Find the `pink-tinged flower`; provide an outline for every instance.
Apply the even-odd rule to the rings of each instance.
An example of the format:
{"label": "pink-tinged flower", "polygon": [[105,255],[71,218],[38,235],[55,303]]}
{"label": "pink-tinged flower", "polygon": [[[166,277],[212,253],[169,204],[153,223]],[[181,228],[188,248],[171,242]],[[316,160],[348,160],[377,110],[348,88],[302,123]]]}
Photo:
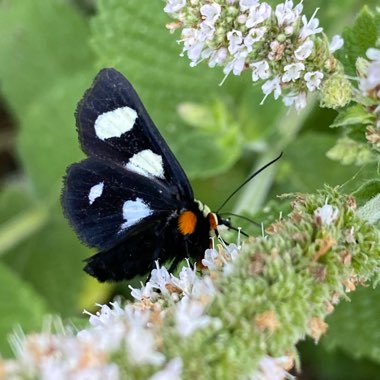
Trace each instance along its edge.
{"label": "pink-tinged flower", "polygon": [[334,53],[337,50],[343,47],[344,43],[344,42],[343,38],[339,35],[334,35],[329,45],[329,49],[330,53]]}
{"label": "pink-tinged flower", "polygon": [[310,56],[313,50],[314,42],[311,40],[306,40],[304,43],[295,50],[295,57],[299,60],[304,60]]}
{"label": "pink-tinged flower", "polygon": [[319,88],[324,75],[323,73],[318,71],[313,71],[315,72],[309,72],[304,75],[304,77],[306,84],[308,88],[311,92]]}
{"label": "pink-tinged flower", "polygon": [[285,66],[284,69],[285,72],[282,77],[282,81],[285,83],[299,79],[301,75],[301,72],[305,69],[305,65],[300,62],[296,62],[298,63],[293,63]]}
{"label": "pink-tinged flower", "polygon": [[256,81],[260,79],[267,79],[270,77],[271,73],[269,65],[267,61],[266,60],[262,60],[262,61],[255,62],[250,65],[252,69],[252,81]]}

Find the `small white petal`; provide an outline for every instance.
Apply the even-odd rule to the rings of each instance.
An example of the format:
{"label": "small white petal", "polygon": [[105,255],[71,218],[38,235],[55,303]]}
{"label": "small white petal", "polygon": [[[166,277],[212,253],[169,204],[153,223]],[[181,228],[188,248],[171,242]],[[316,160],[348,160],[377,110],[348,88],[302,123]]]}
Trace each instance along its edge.
{"label": "small white petal", "polygon": [[334,52],[344,46],[344,42],[343,38],[339,35],[334,35],[330,43],[329,48],[329,50],[331,53],[335,53]]}

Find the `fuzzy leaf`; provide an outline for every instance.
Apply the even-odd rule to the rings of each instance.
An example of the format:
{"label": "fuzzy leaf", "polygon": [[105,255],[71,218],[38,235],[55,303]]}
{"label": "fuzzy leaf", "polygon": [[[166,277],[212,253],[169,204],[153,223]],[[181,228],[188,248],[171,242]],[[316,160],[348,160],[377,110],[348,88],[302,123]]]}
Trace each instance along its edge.
{"label": "fuzzy leaf", "polygon": [[346,74],[354,76],[356,75],[356,70],[355,66],[357,57],[366,57],[366,52],[368,48],[375,47],[377,38],[378,28],[375,17],[371,11],[365,6],[361,11],[355,21],[353,26],[345,29],[343,33],[344,45],[343,49],[338,50],[337,55],[338,59],[343,63]]}
{"label": "fuzzy leaf", "polygon": [[375,290],[366,288],[360,288],[350,296],[352,302],[343,302],[339,304],[333,314],[327,320],[329,327],[328,333],[323,340],[324,344],[331,349],[335,348],[339,348],[357,358],[362,357],[366,357],[380,363],[380,319],[378,318],[380,311],[380,289]]}
{"label": "fuzzy leaf", "polygon": [[[362,205],[370,200],[380,193],[380,179],[373,179],[369,180],[365,180],[358,189],[352,193],[355,197],[359,205]],[[373,169],[376,170],[376,168]]]}
{"label": "fuzzy leaf", "polygon": [[371,124],[373,121],[373,115],[365,110],[361,105],[355,104],[340,112],[334,121],[330,126],[332,128],[359,124],[362,125]]}
{"label": "fuzzy leaf", "polygon": [[[55,0],[51,1],[37,0],[32,2],[16,0],[0,2],[0,54],[3,58],[0,67],[1,91],[12,108],[16,117],[22,117],[27,106],[41,94],[57,83],[61,77],[71,75],[80,68],[88,66],[91,58],[90,50],[87,46],[86,41],[88,37],[89,29],[79,13],[69,2]],[[49,123],[54,124],[56,119],[52,118]],[[41,106],[44,110],[48,108]]]}
{"label": "fuzzy leaf", "polygon": [[78,138],[75,126],[74,110],[85,89],[92,82],[91,74],[81,73],[70,78],[60,79],[51,90],[38,97],[31,105],[28,111],[21,115],[21,128],[18,140],[18,148],[25,171],[32,182],[37,195],[43,199],[47,198],[58,199],[62,184],[62,178],[66,171],[67,166],[83,157],[79,147]]}
{"label": "fuzzy leaf", "polygon": [[368,146],[368,144],[361,143],[354,140],[348,137],[345,137],[338,139],[336,145],[327,152],[327,157],[333,160],[339,161],[344,165],[352,165],[350,164],[361,165],[366,164],[374,161],[375,157],[374,155]]}

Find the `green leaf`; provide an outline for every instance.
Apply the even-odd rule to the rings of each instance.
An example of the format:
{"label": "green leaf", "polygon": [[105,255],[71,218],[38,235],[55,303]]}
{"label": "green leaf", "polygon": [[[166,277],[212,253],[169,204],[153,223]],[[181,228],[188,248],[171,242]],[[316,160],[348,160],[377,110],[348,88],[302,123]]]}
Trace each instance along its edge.
{"label": "green leaf", "polygon": [[10,347],[7,340],[8,336],[14,328],[20,325],[25,332],[41,328],[43,317],[48,311],[47,305],[38,293],[32,287],[22,280],[13,272],[2,263],[0,261],[0,298],[3,302],[0,302],[0,351],[2,355],[10,356],[11,352]]}
{"label": "green leaf", "polygon": [[380,321],[379,317],[380,311],[380,288],[375,290],[366,288],[360,288],[350,295],[351,302],[343,302],[339,304],[334,312],[327,320],[329,327],[326,337],[321,340],[328,348],[339,348],[357,358],[364,357],[370,358],[379,363],[380,361]]}
{"label": "green leaf", "polygon": [[295,140],[285,149],[283,159],[278,163],[279,169],[277,177],[278,185],[274,190],[273,195],[295,191],[309,192],[314,191],[320,187],[323,183],[330,184],[331,186],[338,185],[345,182],[353,176],[358,168],[347,167],[343,167],[340,163],[332,161],[326,157],[326,153],[334,144],[336,140],[334,136],[323,133],[307,132]]}
{"label": "green leaf", "polygon": [[365,204],[360,208],[358,210],[358,216],[366,220],[370,223],[373,224],[377,223],[380,219],[380,191],[376,196],[371,199]]}
{"label": "green leaf", "polygon": [[[67,77],[82,68],[88,67],[91,59],[91,53],[87,43],[89,32],[88,26],[79,13],[69,2],[55,0],[51,1],[37,0],[32,2],[19,0],[0,1],[0,54],[3,58],[0,67],[1,91],[17,117],[23,116],[27,106],[43,93],[53,86],[63,77]],[[49,123],[55,124],[54,117]]]}
{"label": "green leaf", "polygon": [[[182,159],[186,168],[186,173],[193,178],[202,178],[209,177],[228,170],[234,164],[241,154],[241,146],[238,128],[231,124],[228,129],[222,132],[214,133],[209,133],[202,131],[196,130],[189,134],[179,135],[176,144],[177,149],[183,152]],[[195,148],[190,150],[185,148],[190,146]]]}
{"label": "green leaf", "polygon": [[369,113],[364,107],[358,104],[354,104],[356,105],[351,106],[340,112],[334,121],[330,126],[330,127],[334,128],[338,127],[354,125],[361,124],[359,125],[364,125],[373,123],[374,119],[373,114]]}
{"label": "green leaf", "polygon": [[343,64],[347,75],[356,76],[356,71],[355,65],[358,57],[366,57],[366,52],[368,48],[375,47],[378,36],[378,24],[376,23],[376,19],[372,12],[365,6],[358,15],[352,27],[345,29],[343,33],[344,43],[344,48],[337,51],[337,57]]}
{"label": "green leaf", "polygon": [[[358,205],[362,205],[370,200],[380,193],[380,179],[372,179],[368,180],[362,181],[361,185],[354,191],[352,195],[354,195],[357,201]],[[373,169],[376,170],[376,168]]]}
{"label": "green leaf", "polygon": [[352,165],[350,164],[361,165],[366,164],[375,161],[375,156],[367,144],[356,141],[348,137],[344,137],[339,139],[338,138],[336,145],[327,152],[327,157],[333,160],[339,161],[344,165]]}
{"label": "green leaf", "polygon": [[37,196],[41,199],[58,199],[62,183],[62,178],[66,171],[67,166],[83,157],[79,146],[77,132],[75,126],[74,112],[78,101],[82,96],[86,88],[91,84],[92,74],[80,73],[55,82],[55,86],[49,91],[37,97],[24,114],[20,115],[21,127],[17,142],[17,146],[25,172],[31,180]]}

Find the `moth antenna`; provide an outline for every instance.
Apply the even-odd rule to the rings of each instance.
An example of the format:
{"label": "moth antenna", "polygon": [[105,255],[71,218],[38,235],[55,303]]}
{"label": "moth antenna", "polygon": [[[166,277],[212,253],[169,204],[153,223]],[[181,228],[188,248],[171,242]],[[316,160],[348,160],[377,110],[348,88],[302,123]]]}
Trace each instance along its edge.
{"label": "moth antenna", "polygon": [[252,179],[261,172],[271,165],[277,161],[282,157],[283,153],[282,151],[279,156],[268,163],[256,171],[251,175],[239,186],[232,192],[222,204],[216,212],[218,214],[219,212],[235,194],[243,187]]}
{"label": "moth antenna", "polygon": [[219,214],[221,217],[231,215],[229,216],[233,216],[238,217],[251,223],[255,225],[256,226],[261,228],[261,224],[256,222],[253,220],[249,218],[242,215],[237,214],[230,212],[225,212],[227,213],[223,213]]}

